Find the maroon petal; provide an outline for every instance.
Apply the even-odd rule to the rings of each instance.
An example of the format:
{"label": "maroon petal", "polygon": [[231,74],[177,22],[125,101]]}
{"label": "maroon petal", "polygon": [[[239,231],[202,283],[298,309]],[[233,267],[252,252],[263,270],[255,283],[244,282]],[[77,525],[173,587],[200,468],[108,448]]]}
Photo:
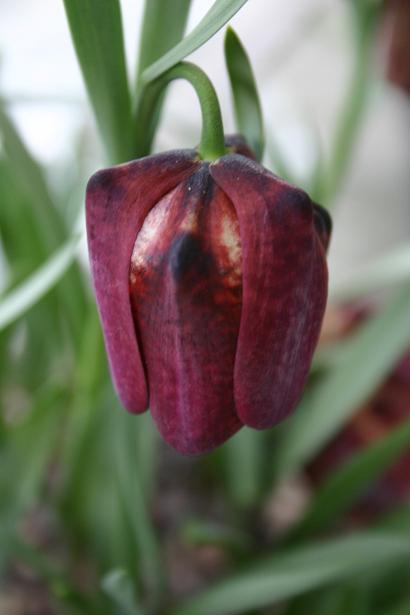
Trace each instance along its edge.
{"label": "maroon petal", "polygon": [[159,199],[195,170],[197,164],[193,150],[171,152],[145,158],[123,165],[100,171],[93,175],[87,187],[86,210],[88,243],[92,273],[111,371],[118,394],[125,407],[132,412],[144,412],[147,407],[147,388],[132,316],[129,293],[129,271],[132,252],[136,237],[148,212]]}
{"label": "maroon petal", "polygon": [[231,200],[238,215],[242,248],[243,288],[242,315],[235,363],[234,382],[235,399],[238,415],[245,424],[257,428],[271,427],[289,414],[300,397],[308,372],[312,355],[318,338],[327,296],[327,271],[323,247],[313,224],[313,207],[306,194],[275,177],[256,163],[238,155],[227,155],[210,166],[211,175]]}
{"label": "maroon petal", "polygon": [[147,218],[135,244],[130,275],[132,303],[147,373],[150,396],[150,409],[164,439],[183,454],[196,454],[208,451],[220,444],[238,430],[241,424],[236,415],[233,393],[233,376],[236,345],[239,328],[241,307],[241,285],[239,225],[232,204],[209,176],[208,166],[205,162],[199,170],[154,207]]}

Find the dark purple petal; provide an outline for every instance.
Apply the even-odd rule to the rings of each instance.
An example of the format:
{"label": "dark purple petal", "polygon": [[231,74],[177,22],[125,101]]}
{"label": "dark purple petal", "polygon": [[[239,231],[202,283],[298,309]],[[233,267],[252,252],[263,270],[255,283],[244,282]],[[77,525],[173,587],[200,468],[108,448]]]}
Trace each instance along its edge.
{"label": "dark purple petal", "polygon": [[97,172],[90,180],[87,188],[86,211],[88,243],[92,275],[112,374],[117,391],[125,407],[132,412],[144,412],[147,407],[147,388],[132,316],[129,292],[129,275],[131,256],[136,237],[146,216],[155,203],[193,172],[199,163],[195,159],[196,153],[191,150],[170,152],[137,160],[133,162]]}
{"label": "dark purple petal", "polygon": [[232,202],[238,215],[242,248],[243,299],[240,329],[235,363],[234,384],[236,407],[239,416],[246,425],[260,429],[272,426],[288,415],[297,403],[306,380],[312,356],[318,337],[325,307],[327,291],[327,270],[323,247],[313,224],[313,207],[307,195],[269,173],[256,163],[239,155],[226,155],[210,166],[210,173]]}
{"label": "dark purple petal", "polygon": [[180,185],[153,208],[146,220],[135,244],[130,275],[132,304],[148,379],[151,412],[164,439],[183,454],[196,454],[208,451],[219,445],[239,429],[241,424],[236,415],[233,393],[233,377],[236,345],[241,311],[241,265],[238,221],[231,203],[210,177],[207,164],[203,164],[201,169]]}
{"label": "dark purple petal", "polygon": [[315,228],[325,250],[326,252],[329,245],[332,229],[332,223],[331,218],[327,210],[321,206],[313,202],[313,208],[314,220]]}

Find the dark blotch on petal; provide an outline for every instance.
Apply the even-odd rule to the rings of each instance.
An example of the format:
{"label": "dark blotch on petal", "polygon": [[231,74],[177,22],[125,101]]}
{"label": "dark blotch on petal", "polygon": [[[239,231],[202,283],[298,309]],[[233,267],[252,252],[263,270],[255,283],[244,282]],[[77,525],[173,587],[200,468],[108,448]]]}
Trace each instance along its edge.
{"label": "dark blotch on petal", "polygon": [[195,276],[202,277],[206,275],[210,267],[210,255],[205,253],[202,248],[201,243],[199,238],[192,234],[186,233],[175,238],[170,249],[170,263],[173,276],[176,282],[190,274],[195,274]]}

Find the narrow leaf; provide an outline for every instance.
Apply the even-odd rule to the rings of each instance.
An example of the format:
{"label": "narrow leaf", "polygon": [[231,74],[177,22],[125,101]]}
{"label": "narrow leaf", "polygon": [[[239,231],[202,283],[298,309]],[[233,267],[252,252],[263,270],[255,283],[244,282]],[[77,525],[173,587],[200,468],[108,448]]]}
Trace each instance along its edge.
{"label": "narrow leaf", "polygon": [[[33,221],[33,232],[40,247],[43,258],[48,257],[53,250],[58,250],[63,243],[69,239],[69,233],[63,220],[58,207],[47,184],[43,171],[26,146],[0,100],[0,136],[8,168],[13,181],[16,187],[25,197],[26,208],[31,210],[26,214],[26,220]],[[67,275],[64,285],[59,286],[58,295],[62,310],[67,318],[69,324],[71,336],[75,345],[80,340],[82,329],[82,316],[86,301],[82,275],[79,267],[74,266]],[[21,233],[20,228],[15,231]]]}
{"label": "narrow leaf", "polygon": [[238,130],[245,138],[255,153],[258,160],[262,159],[264,147],[264,131],[262,113],[259,97],[255,80],[249,58],[239,38],[232,28],[228,27],[225,38],[225,56],[230,82],[234,105],[237,126]]}
{"label": "narrow leaf", "polygon": [[120,6],[118,0],[63,0],[73,40],[85,83],[99,129],[106,148],[109,160],[113,163],[124,162],[132,157],[132,123],[131,104],[127,77]]}
{"label": "narrow leaf", "polygon": [[410,419],[378,441],[357,453],[339,469],[332,473],[316,493],[311,507],[299,526],[292,534],[292,538],[299,539],[316,531],[323,530],[342,513],[350,507],[355,501],[367,488],[374,481],[397,459],[410,447]]}
{"label": "narrow leaf", "polygon": [[137,606],[135,591],[130,576],[126,571],[119,569],[115,569],[106,574],[101,581],[101,586],[104,592],[120,610],[123,615],[142,615],[143,611]]}
{"label": "narrow leaf", "polygon": [[0,330],[6,327],[19,318],[24,314],[52,288],[62,277],[74,260],[80,235],[76,235],[71,239],[59,250],[39,269],[26,280],[3,298],[0,302]]}
{"label": "narrow leaf", "polygon": [[248,508],[256,504],[262,492],[262,488],[264,463],[266,459],[265,454],[266,432],[260,432],[244,427],[232,438],[223,446],[225,472],[226,472],[228,494],[237,508]]}
{"label": "narrow leaf", "polygon": [[141,457],[136,449],[138,441],[138,434],[139,426],[134,417],[128,413],[122,412],[118,417],[118,439],[116,451],[117,455],[117,470],[119,497],[123,507],[125,518],[131,530],[129,537],[134,553],[137,557],[137,569],[146,590],[151,598],[153,611],[161,600],[164,578],[162,565],[155,532],[148,512],[146,498],[143,492],[143,478],[140,474],[140,465]]}
{"label": "narrow leaf", "polygon": [[153,80],[204,44],[208,40],[226,24],[246,2],[248,0],[216,0],[210,9],[196,27],[179,43],[145,70],[142,75],[142,82],[147,83]]}
{"label": "narrow leaf", "polygon": [[136,100],[134,117],[135,127],[134,156],[139,158],[150,154],[155,133],[161,115],[162,107],[166,97],[166,90],[155,96],[155,113],[150,113],[148,118],[141,119],[142,109],[152,108],[150,87],[143,87],[141,83],[141,76],[144,69],[163,55],[180,41],[183,36],[189,11],[191,0],[174,0],[174,2],[163,2],[163,0],[146,0],[141,35],[139,60],[137,69]]}
{"label": "narrow leaf", "polygon": [[278,476],[295,471],[304,463],[314,456],[325,444],[349,419],[372,393],[410,344],[410,288],[405,288],[396,295],[381,312],[364,325],[354,337],[343,344],[343,351],[338,353],[330,370],[305,396],[299,409],[284,428],[276,461]]}
{"label": "narrow leaf", "polygon": [[165,2],[162,0],[145,0],[145,6],[140,41],[139,57],[137,69],[137,84],[143,71],[167,52],[180,41],[184,33],[191,3],[191,0],[174,0],[171,2]]}
{"label": "narrow leaf", "polygon": [[316,588],[351,578],[359,574],[367,575],[381,568],[410,558],[410,540],[408,535],[373,533],[368,532],[337,539],[320,544],[312,545],[278,554],[259,566],[253,567],[250,571],[238,574],[212,587],[184,605],[179,606],[172,615],[219,615],[238,614],[253,609],[265,607]]}

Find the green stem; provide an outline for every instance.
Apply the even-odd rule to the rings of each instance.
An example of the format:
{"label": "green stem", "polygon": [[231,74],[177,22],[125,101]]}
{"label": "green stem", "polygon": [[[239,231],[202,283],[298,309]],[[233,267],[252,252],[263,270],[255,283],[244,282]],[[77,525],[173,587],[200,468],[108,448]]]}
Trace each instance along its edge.
{"label": "green stem", "polygon": [[[136,151],[137,157],[143,156],[150,153],[158,113],[163,91],[170,82],[177,79],[185,79],[193,86],[199,99],[202,117],[202,130],[198,152],[201,159],[209,161],[213,161],[225,154],[224,136],[222,118],[219,104],[215,90],[207,75],[196,65],[186,62],[181,62],[170,69],[165,73],[146,86],[140,97],[137,107],[136,120],[137,135],[136,140]],[[138,130],[139,125],[142,129]]]}

